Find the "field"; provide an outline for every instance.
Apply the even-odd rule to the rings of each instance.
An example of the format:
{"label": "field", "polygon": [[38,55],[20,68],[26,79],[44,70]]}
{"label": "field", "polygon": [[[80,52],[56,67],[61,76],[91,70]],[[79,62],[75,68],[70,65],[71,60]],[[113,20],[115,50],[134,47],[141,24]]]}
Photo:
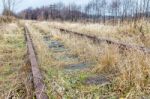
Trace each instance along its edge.
{"label": "field", "polygon": [[136,24],[132,23],[126,23],[122,24],[114,25],[109,24],[105,25],[98,23],[61,22],[55,21],[34,21],[20,20],[16,20],[10,23],[5,23],[0,26],[0,98],[4,98],[25,99],[32,99],[36,95],[33,81],[34,79],[32,75],[31,65],[29,61],[29,57],[28,48],[26,43],[24,27],[25,27],[30,31],[28,31],[31,38],[41,74],[46,88],[44,90],[50,99],[91,99],[139,99],[143,98],[146,99],[150,98],[150,55],[149,51],[145,51],[135,48],[121,48],[115,44],[109,44],[106,42],[96,43],[84,36],[78,36],[72,33],[66,33],[60,30],[60,28],[83,34],[94,36],[98,38],[105,39],[134,46],[141,46],[149,50],[150,48],[150,25],[147,21],[143,20],[138,21]]}
{"label": "field", "polygon": [[22,27],[21,27],[16,23],[10,23],[8,24],[3,24],[0,28],[0,97],[1,99],[16,98],[26,98],[24,97],[30,98],[31,94],[30,92],[32,89],[31,76],[30,67],[28,63],[27,52],[26,44],[25,39],[23,34],[24,32]]}

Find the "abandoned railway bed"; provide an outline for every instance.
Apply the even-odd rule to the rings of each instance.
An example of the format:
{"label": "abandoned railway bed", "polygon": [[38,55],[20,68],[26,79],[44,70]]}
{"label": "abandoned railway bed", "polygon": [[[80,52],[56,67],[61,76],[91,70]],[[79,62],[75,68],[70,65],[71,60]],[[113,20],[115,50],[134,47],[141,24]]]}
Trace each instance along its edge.
{"label": "abandoned railway bed", "polygon": [[[77,97],[71,94],[76,92],[74,91],[77,90],[81,93],[75,93],[79,95],[79,98],[82,92],[84,95],[84,91],[80,90],[80,87],[88,87],[89,85],[96,86],[106,85],[111,86],[112,83],[111,74],[108,74],[102,73],[102,75],[96,74],[94,70],[98,69],[97,68],[96,66],[100,64],[96,62],[96,61],[92,63],[92,60],[89,58],[86,59],[86,55],[82,57],[82,54],[88,55],[85,53],[81,53],[81,56],[77,54],[77,56],[73,56],[74,54],[73,49],[74,47],[73,43],[69,48],[67,42],[71,42],[71,40],[64,40],[66,39],[70,39],[74,40],[75,39],[79,40],[83,37],[86,43],[82,43],[85,44],[90,43],[94,46],[98,46],[102,43],[106,44],[106,46],[108,45],[112,45],[126,52],[126,50],[132,51],[137,50],[144,53],[143,54],[143,55],[148,54],[150,54],[150,49],[142,46],[128,45],[130,44],[121,43],[111,40],[97,37],[86,34],[76,32],[65,29],[59,28],[55,28],[51,27],[51,29],[44,30],[42,27],[39,27],[33,24],[24,26],[25,32],[25,34],[28,48],[29,60],[30,58],[31,67],[33,78],[33,82],[35,93],[35,95],[37,99],[47,99],[51,97],[54,97],[59,99],[70,96],[75,97]],[[92,69],[92,71],[88,73],[86,72],[90,69]],[[120,96],[119,94],[115,93],[114,96]],[[119,56],[121,57],[125,57],[121,54],[119,49],[119,52],[117,52],[123,56]],[[101,94],[103,97],[103,93],[96,92],[98,93],[95,94]],[[73,88],[72,90],[72,86],[78,87],[74,89]],[[94,51],[96,51],[98,47],[95,47]],[[58,31],[52,31],[54,30],[60,30]],[[102,47],[100,45],[100,51]],[[74,76],[73,76],[69,74],[74,74]],[[112,92],[112,89],[108,91]],[[79,45],[76,42],[77,45],[74,46],[77,46]],[[96,90],[102,90],[100,89],[102,88],[98,89]],[[83,41],[81,40],[81,42],[85,42]],[[88,41],[90,42],[86,42],[86,40]],[[100,57],[96,57],[96,59],[98,58]],[[82,85],[78,85],[78,83],[80,84]],[[94,90],[96,89],[92,89],[90,90]],[[67,84],[68,86],[64,85]],[[60,81],[63,80],[63,82]],[[43,48],[42,50],[40,49]],[[45,66],[47,67],[42,67]]]}

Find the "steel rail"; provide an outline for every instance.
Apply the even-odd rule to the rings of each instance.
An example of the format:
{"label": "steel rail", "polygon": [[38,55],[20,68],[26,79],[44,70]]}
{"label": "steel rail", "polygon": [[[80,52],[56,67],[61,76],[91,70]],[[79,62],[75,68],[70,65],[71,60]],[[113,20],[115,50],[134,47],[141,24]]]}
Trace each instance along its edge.
{"label": "steel rail", "polygon": [[35,93],[36,99],[49,99],[48,96],[45,91],[45,86],[42,75],[41,74],[38,64],[38,63],[35,53],[33,44],[30,36],[29,31],[26,25],[25,28],[24,26],[26,40],[27,44],[29,57],[31,65],[32,74],[33,78],[33,81]]}
{"label": "steel rail", "polygon": [[56,29],[60,30],[62,34],[63,33],[67,33],[67,34],[71,33],[77,36],[84,37],[85,37],[91,40],[95,43],[99,43],[97,44],[104,42],[106,42],[108,44],[115,45],[119,47],[119,48],[124,50],[125,49],[132,49],[137,50],[137,49],[145,53],[146,53],[150,54],[150,48],[147,48],[142,46],[132,45],[124,43],[114,41],[109,39],[101,38],[94,36],[83,33],[76,32],[61,28],[59,28],[53,27]]}

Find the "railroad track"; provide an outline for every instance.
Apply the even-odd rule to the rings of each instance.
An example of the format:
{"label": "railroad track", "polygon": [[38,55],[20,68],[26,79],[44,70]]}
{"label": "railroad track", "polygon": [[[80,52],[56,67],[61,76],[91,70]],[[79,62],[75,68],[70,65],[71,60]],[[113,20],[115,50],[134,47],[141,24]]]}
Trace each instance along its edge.
{"label": "railroad track", "polygon": [[76,32],[61,28],[54,27],[54,28],[59,30],[62,32],[60,33],[65,33],[70,34],[71,33],[77,36],[81,37],[85,37],[91,40],[95,43],[99,44],[104,42],[110,45],[115,45],[119,47],[121,49],[125,50],[130,49],[139,50],[145,53],[146,53],[150,54],[150,48],[148,48],[141,46],[131,45],[127,44],[114,41],[107,39],[101,38],[94,36],[82,33]]}
{"label": "railroad track", "polygon": [[29,57],[31,65],[32,74],[33,78],[33,82],[35,93],[36,99],[49,99],[48,96],[45,91],[45,86],[42,75],[41,74],[38,64],[38,61],[37,61],[34,49],[34,46],[31,39],[28,28],[27,27],[26,25],[25,28],[24,26],[26,40],[27,44]]}

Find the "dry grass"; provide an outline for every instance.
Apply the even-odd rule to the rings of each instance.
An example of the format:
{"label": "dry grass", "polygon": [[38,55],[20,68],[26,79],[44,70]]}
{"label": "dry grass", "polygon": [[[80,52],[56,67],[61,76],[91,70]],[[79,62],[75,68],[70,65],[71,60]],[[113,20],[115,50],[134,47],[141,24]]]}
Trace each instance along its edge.
{"label": "dry grass", "polygon": [[[46,28],[47,32],[51,31],[51,34],[55,37],[60,39],[65,42],[65,43],[71,50],[73,54],[80,57],[85,61],[93,61],[97,63],[97,65],[93,68],[92,72],[99,74],[104,74],[111,75],[109,74],[115,75],[111,77],[113,84],[112,88],[121,96],[123,96],[130,99],[132,98],[136,98],[140,96],[149,94],[150,92],[149,88],[150,78],[150,55],[149,55],[137,50],[138,51],[132,50],[128,50],[123,52],[115,46],[109,46],[106,44],[96,45],[94,44],[90,41],[85,38],[80,38],[75,36],[71,36],[68,34],[61,34],[58,30],[52,29],[48,30],[48,28],[49,27],[45,25],[48,23],[43,23],[41,24],[45,24],[43,29]],[[69,24],[72,25],[69,22],[67,26],[66,24],[62,26],[68,27],[67,29],[69,28]],[[41,28],[42,28],[40,24],[35,24]],[[109,29],[111,32],[111,29],[106,26],[109,32]],[[150,34],[145,32],[144,35],[148,35]],[[75,23],[76,29],[77,30],[78,30],[77,26]],[[115,35],[118,36],[115,33],[111,35]],[[143,29],[145,28],[147,27],[143,27]],[[130,35],[134,35],[136,34],[132,34]],[[57,25],[59,24],[57,23],[56,23]],[[78,25],[80,24],[78,23],[77,23]],[[91,26],[90,29],[92,28]],[[135,33],[137,32],[132,32]]]}
{"label": "dry grass", "polygon": [[[120,91],[123,92],[126,90],[127,90],[131,91],[132,87],[138,94],[138,92],[142,92],[144,93],[143,89],[146,87],[149,87],[150,74],[149,70],[150,72],[150,55],[145,55],[145,53],[137,51],[132,51],[130,52],[126,52],[126,55],[122,57],[124,58],[121,60],[120,61],[118,65],[120,76],[119,74],[119,78],[117,78],[117,79],[120,84],[118,84],[119,86]],[[149,91],[150,93],[150,90]]]}
{"label": "dry grass", "polygon": [[[120,92],[120,95],[126,95],[126,92],[133,92],[134,96],[145,93],[142,88],[149,87],[150,79],[150,55],[146,55],[145,53],[138,51],[127,51],[123,53],[120,53],[119,49],[117,47],[113,46],[103,45],[98,47],[98,46],[91,45],[87,40],[81,40],[81,39],[75,40],[71,38],[64,38],[64,36],[60,36],[63,38],[61,39],[65,39],[70,49],[73,49],[73,53],[75,53],[83,59],[87,61],[96,61],[97,63],[97,65],[93,68],[93,72],[97,73],[98,74],[104,73],[105,74],[112,74],[117,75],[115,78],[115,76],[111,79],[113,79],[115,84],[114,87],[116,91]],[[149,93],[150,91],[150,90],[148,91]]]}
{"label": "dry grass", "polygon": [[17,19],[13,17],[5,16],[0,16],[0,23],[3,24],[15,22]]}
{"label": "dry grass", "polygon": [[[74,93],[77,93],[76,89],[72,89],[72,83],[70,86],[70,81],[75,81],[79,79],[77,77],[73,79],[68,77],[72,76],[74,75],[64,75],[62,67],[66,63],[58,61],[53,59],[51,55],[53,55],[53,53],[49,50],[47,46],[43,40],[43,35],[44,37],[46,32],[47,34],[45,35],[50,35],[47,31],[41,30],[45,32],[44,33],[38,28],[33,25],[35,27],[33,28],[30,24],[29,29],[31,32],[32,38],[33,36],[33,41],[35,45],[36,50],[38,54],[37,54],[41,70],[42,70],[42,74],[43,74],[45,78],[45,82],[47,87],[47,92],[50,98],[55,98],[53,99],[60,97],[61,94],[63,98],[64,97],[76,97]],[[55,39],[60,39],[56,37],[58,37],[54,36]],[[80,77],[82,76],[78,74],[79,78]],[[82,93],[78,93],[81,94],[82,96]],[[70,91],[65,91],[68,90]]]}
{"label": "dry grass", "polygon": [[36,51],[38,54],[39,62],[40,66],[44,67],[45,66],[52,64],[54,63],[52,63],[53,61],[51,58],[51,53],[49,53],[49,50],[47,46],[43,40],[43,35],[44,37],[45,33],[44,34],[40,34],[40,32],[36,30],[32,27],[31,26],[31,24],[29,24],[30,26],[28,26],[28,28],[31,34],[32,39],[36,49]]}
{"label": "dry grass", "polygon": [[111,46],[105,45],[103,49],[103,50],[102,54],[98,57],[99,59],[97,66],[94,68],[93,67],[93,72],[98,73],[109,73],[107,74],[112,73],[117,73],[115,72],[119,71],[117,67],[117,65],[120,60],[121,56],[119,52],[119,48],[118,50],[117,46]]}
{"label": "dry grass", "polygon": [[26,53],[27,55],[27,53],[24,36],[23,33],[24,32],[22,28],[21,28],[15,23],[11,24],[7,24],[7,28],[5,24],[0,30],[0,98],[3,99],[16,98],[14,99],[27,98],[31,98],[32,96],[31,92],[32,90],[31,80],[30,76],[30,68],[28,64]]}
{"label": "dry grass", "polygon": [[[92,62],[96,63],[91,70],[87,71],[97,75],[102,74],[110,76],[110,77],[112,84],[111,88],[113,92],[107,94],[111,94],[115,93],[120,97],[124,97],[128,99],[141,98],[139,97],[149,95],[150,91],[150,59],[150,55],[144,53],[138,50],[130,50],[122,51],[115,46],[112,46],[105,44],[96,45],[92,43],[92,42],[85,38],[80,38],[76,36],[67,34],[63,34],[59,31],[55,29],[53,29],[49,27],[49,23],[43,22],[38,22],[36,23],[31,23],[34,25],[35,29],[32,28],[34,27],[30,27],[30,29],[33,34],[32,33],[33,40],[36,46],[41,67],[44,73],[46,80],[48,88],[52,87],[53,86],[49,83],[54,81],[54,79],[60,83],[60,88],[62,84],[66,84],[66,86],[69,86],[67,82],[64,81],[64,76],[59,70],[59,66],[57,67],[56,65],[61,65],[62,63],[57,62],[52,59],[50,55],[53,53],[48,53],[49,51],[45,44],[42,40],[42,36],[45,35],[53,35],[54,39],[61,40],[70,50],[72,55],[76,56],[81,58],[82,61],[87,62],[91,61]],[[95,92],[96,97],[100,97],[98,92],[100,91],[99,87],[95,86],[83,86],[81,87],[77,87],[79,88],[81,93],[79,93],[80,98],[85,98],[86,96],[84,92],[87,92],[84,90],[89,90],[90,95],[88,93],[89,98],[95,93],[91,93],[94,89],[99,91]],[[132,36],[137,37],[136,30],[131,30],[132,28],[127,30],[125,29],[130,27],[122,26],[119,31],[125,31],[131,33]],[[119,30],[115,29],[114,31],[112,27],[112,29],[108,26],[103,26],[104,30],[107,29],[107,31],[111,31],[110,33],[107,34],[118,36],[116,32]],[[144,36],[148,37],[149,35],[149,29],[145,30],[149,24],[147,24],[147,26],[143,28]],[[64,27],[69,28],[69,24],[70,24],[71,27],[73,25],[71,23],[65,23]],[[78,29],[78,25],[82,28],[80,23],[80,26],[79,23],[75,23],[76,29],[77,31]],[[90,27],[91,32],[91,25],[89,28],[83,26],[87,31]],[[123,38],[124,39],[131,43],[129,39]],[[49,89],[48,93],[51,93],[52,89]],[[73,91],[73,89],[70,89],[70,92],[75,92]],[[47,69],[51,67],[54,69]],[[149,43],[147,43],[147,46],[149,46]],[[51,80],[48,75],[52,78]],[[127,35],[125,34],[120,34],[123,35]],[[130,32],[128,31],[132,31],[132,33]],[[56,66],[56,68],[52,67]],[[114,34],[111,33],[114,32]],[[96,32],[96,27],[95,30]],[[62,89],[63,91],[63,86]],[[71,95],[70,93],[68,94]]]}
{"label": "dry grass", "polygon": [[[148,40],[149,38],[150,40],[150,31],[148,27],[150,26],[150,24],[145,21],[141,20],[139,21],[138,21],[136,25],[133,23],[128,23],[121,25],[117,25],[113,26],[111,25],[107,25],[92,23],[82,24],[84,23],[79,23],[63,22],[51,22],[48,24],[52,27],[62,28],[67,29],[74,31],[97,36],[101,38],[108,38],[112,40],[119,41],[117,42],[122,42],[135,45],[141,45],[149,47],[150,42],[147,43],[142,40],[143,37],[142,32],[144,35],[144,39]],[[142,26],[142,30],[141,28]],[[44,25],[44,22],[43,23]]]}

